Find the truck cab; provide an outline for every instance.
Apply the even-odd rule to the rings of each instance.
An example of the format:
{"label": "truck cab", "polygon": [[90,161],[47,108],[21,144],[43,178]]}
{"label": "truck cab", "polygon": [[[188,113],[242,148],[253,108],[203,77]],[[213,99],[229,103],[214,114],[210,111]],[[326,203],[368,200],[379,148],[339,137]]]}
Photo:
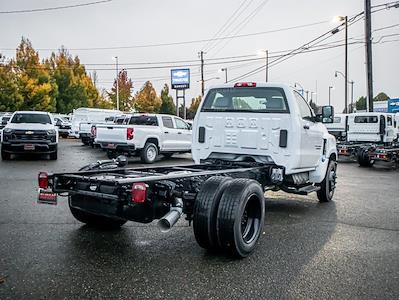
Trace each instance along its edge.
{"label": "truck cab", "polygon": [[397,129],[395,126],[395,115],[387,113],[369,112],[364,112],[362,113],[356,113],[349,115],[348,122],[348,136],[347,141],[357,143],[380,143],[389,144],[398,139],[397,133]]}
{"label": "truck cab", "polygon": [[325,124],[326,128],[327,128],[328,132],[336,137],[337,141],[345,141],[346,139],[347,134],[348,118],[348,114],[335,114],[333,123],[331,123]]}
{"label": "truck cab", "polygon": [[[294,89],[284,84],[264,83],[235,83],[215,86],[209,89],[202,103],[201,103],[194,121],[193,132],[192,154],[196,163],[220,159],[234,161],[250,161],[268,164],[273,164],[284,167],[284,175],[303,174],[303,181],[309,180],[315,183],[321,182],[325,176],[329,160],[337,158],[335,137],[329,134],[325,126],[321,121],[333,122],[331,107],[324,107],[325,116],[316,116],[304,98]],[[330,115],[326,112],[330,110]]]}

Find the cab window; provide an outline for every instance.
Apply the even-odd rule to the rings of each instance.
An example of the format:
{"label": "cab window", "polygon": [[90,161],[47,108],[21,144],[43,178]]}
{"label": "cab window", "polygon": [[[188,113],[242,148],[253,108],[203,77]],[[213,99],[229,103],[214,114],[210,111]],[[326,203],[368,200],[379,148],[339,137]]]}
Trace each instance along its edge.
{"label": "cab window", "polygon": [[171,117],[167,117],[163,116],[162,119],[163,126],[167,128],[174,128],[173,121]]}
{"label": "cab window", "polygon": [[314,115],[311,108],[310,107],[307,103],[306,101],[298,92],[294,91],[295,96],[297,101],[301,116],[301,118],[305,120],[312,121],[314,120]]}
{"label": "cab window", "polygon": [[393,126],[392,117],[391,116],[387,116],[387,126]]}

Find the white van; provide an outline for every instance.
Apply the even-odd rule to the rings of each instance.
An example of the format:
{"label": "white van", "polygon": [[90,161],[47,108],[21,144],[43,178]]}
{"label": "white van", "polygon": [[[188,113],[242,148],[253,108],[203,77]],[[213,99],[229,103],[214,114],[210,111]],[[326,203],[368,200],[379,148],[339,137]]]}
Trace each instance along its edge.
{"label": "white van", "polygon": [[79,133],[81,129],[81,123],[105,123],[105,119],[108,117],[118,115],[122,113],[117,110],[113,110],[93,108],[79,108],[73,111],[71,131],[69,135],[76,138],[80,138]]}
{"label": "white van", "polygon": [[346,131],[348,116],[348,114],[335,114],[334,117],[334,122],[332,123],[326,123],[325,125],[329,133],[335,136],[338,142],[339,141],[345,141],[346,139]]}

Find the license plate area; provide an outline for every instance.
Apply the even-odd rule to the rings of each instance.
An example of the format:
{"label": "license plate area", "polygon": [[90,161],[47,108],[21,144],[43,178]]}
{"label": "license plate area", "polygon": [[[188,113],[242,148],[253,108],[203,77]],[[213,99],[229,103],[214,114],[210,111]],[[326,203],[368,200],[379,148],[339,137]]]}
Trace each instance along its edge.
{"label": "license plate area", "polygon": [[110,149],[116,149],[116,145],[112,143],[108,143],[110,144],[107,144],[107,148]]}
{"label": "license plate area", "polygon": [[30,151],[35,150],[35,145],[31,144],[25,144],[24,146],[24,150],[29,150]]}
{"label": "license plate area", "polygon": [[39,189],[38,192],[38,196],[37,203],[44,204],[57,205],[57,194],[52,192],[53,191],[43,189]]}

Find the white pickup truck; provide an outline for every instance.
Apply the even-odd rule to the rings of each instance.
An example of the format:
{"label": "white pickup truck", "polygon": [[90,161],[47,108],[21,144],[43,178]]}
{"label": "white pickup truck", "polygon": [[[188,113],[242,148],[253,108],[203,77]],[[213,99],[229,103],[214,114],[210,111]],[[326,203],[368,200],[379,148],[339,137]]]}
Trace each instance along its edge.
{"label": "white pickup truck", "polygon": [[[192,151],[195,164],[175,166],[120,168],[126,165],[126,160],[121,157],[115,160],[94,163],[82,168],[80,172],[49,174],[45,172],[39,173],[39,202],[57,204],[57,194],[69,195],[68,203],[72,214],[78,221],[100,228],[119,228],[128,221],[149,223],[156,219],[161,230],[168,231],[185,213],[185,218],[193,227],[194,235],[199,245],[213,253],[223,253],[237,257],[246,257],[255,249],[258,239],[262,236],[267,198],[265,192],[281,190],[292,193],[305,195],[315,191],[321,203],[332,201],[336,185],[337,156],[335,138],[329,134],[321,121],[333,122],[333,107],[323,107],[322,115],[316,116],[303,97],[289,86],[283,84],[251,82],[221,85],[210,88],[198,109],[194,122],[193,130]],[[155,119],[164,126],[161,115]],[[130,136],[126,128],[122,134]],[[162,127],[170,132],[168,127]]]}
{"label": "white pickup truck", "polygon": [[51,160],[56,160],[58,151],[58,131],[53,118],[50,113],[37,111],[15,111],[4,129],[1,139],[1,156],[3,160],[9,160],[12,154],[26,154],[30,153],[35,154],[48,154]]}
{"label": "white pickup truck", "polygon": [[100,145],[102,149],[106,149],[109,158],[114,158],[119,154],[136,155],[140,155],[143,162],[152,164],[160,153],[169,157],[175,153],[183,153],[190,152],[191,148],[191,131],[189,125],[184,121],[176,116],[157,114],[144,114],[142,115],[132,115],[129,120],[127,125],[105,124],[100,124],[96,126],[96,132],[95,143]]}

